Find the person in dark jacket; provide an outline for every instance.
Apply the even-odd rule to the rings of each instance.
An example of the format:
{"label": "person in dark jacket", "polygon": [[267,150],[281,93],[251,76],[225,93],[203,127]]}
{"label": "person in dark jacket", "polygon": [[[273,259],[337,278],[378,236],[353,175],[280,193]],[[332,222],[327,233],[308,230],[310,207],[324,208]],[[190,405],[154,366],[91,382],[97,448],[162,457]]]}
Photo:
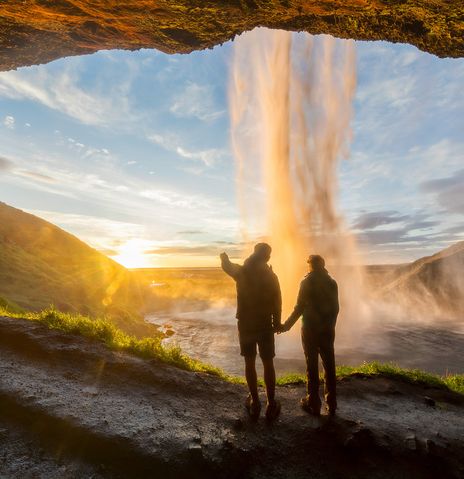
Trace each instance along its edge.
{"label": "person in dark jacket", "polygon": [[281,314],[282,304],[280,286],[276,275],[268,264],[271,254],[271,247],[265,243],[260,243],[255,246],[253,254],[244,262],[243,266],[232,263],[225,252],[220,255],[223,270],[235,280],[237,292],[237,314],[240,351],[245,361],[245,372],[249,393],[246,403],[247,408],[251,417],[257,419],[260,413],[261,406],[258,394],[257,376],[255,364],[258,347],[264,370],[264,378],[267,396],[266,418],[273,419],[280,414],[280,403],[275,400],[275,372],[273,360],[275,353],[274,332],[281,329]]}
{"label": "person in dark jacket", "polygon": [[281,332],[288,331],[302,315],[302,342],[307,364],[307,396],[301,399],[303,409],[315,415],[320,415],[321,401],[319,394],[319,380],[318,357],[321,356],[325,374],[325,394],[326,406],[330,415],[334,415],[337,407],[336,394],[336,379],[334,349],[335,327],[339,310],[338,293],[338,287],[336,281],[330,277],[328,272],[325,268],[325,261],[320,255],[312,255],[307,259],[311,270],[301,283],[296,306],[294,310],[282,327]]}

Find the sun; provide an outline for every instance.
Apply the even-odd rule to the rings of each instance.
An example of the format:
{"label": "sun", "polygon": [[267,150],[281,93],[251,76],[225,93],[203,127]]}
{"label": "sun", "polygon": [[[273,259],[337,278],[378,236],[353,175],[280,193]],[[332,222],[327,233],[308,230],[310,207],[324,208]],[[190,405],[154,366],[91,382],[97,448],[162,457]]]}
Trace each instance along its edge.
{"label": "sun", "polygon": [[130,239],[118,248],[118,254],[111,258],[116,261],[126,268],[140,268],[150,266],[145,251],[147,246],[146,241],[138,239]]}

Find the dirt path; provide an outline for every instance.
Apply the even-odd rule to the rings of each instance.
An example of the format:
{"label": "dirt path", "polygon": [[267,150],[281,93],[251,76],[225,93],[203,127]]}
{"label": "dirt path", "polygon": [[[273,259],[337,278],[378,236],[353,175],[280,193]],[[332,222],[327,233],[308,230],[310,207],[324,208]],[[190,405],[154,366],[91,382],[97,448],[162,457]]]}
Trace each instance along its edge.
{"label": "dirt path", "polygon": [[146,361],[110,351],[102,345],[77,336],[64,335],[27,321],[0,317],[0,477],[86,477],[104,478],[131,477],[236,477],[277,478],[285,477],[352,478],[460,478],[464,477],[464,399],[458,395],[435,389],[427,389],[382,378],[374,379],[350,378],[339,383],[339,416],[334,419],[310,417],[298,408],[298,401],[305,391],[301,386],[282,387],[277,391],[283,405],[281,418],[271,426],[262,419],[255,423],[248,422],[243,413],[244,388],[203,374],[191,373],[152,361]]}

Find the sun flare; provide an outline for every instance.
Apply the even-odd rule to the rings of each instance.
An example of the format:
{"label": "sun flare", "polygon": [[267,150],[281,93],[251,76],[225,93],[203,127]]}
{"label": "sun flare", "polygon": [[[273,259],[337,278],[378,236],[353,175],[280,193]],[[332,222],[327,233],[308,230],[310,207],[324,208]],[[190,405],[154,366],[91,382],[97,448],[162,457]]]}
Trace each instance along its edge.
{"label": "sun flare", "polygon": [[147,241],[139,239],[130,239],[125,243],[118,248],[118,254],[111,258],[116,261],[122,265],[127,268],[141,268],[151,266],[153,264],[149,264],[147,260],[147,256],[145,252],[147,247]]}

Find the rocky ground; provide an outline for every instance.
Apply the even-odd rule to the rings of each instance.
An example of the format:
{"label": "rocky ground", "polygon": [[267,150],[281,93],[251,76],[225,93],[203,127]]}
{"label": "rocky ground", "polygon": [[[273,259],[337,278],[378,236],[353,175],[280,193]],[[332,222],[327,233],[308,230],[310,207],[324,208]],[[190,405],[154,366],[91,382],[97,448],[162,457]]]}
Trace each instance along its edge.
{"label": "rocky ground", "polygon": [[249,422],[243,412],[244,387],[227,383],[209,375],[188,372],[152,361],[146,361],[111,351],[99,343],[49,330],[40,325],[18,319],[0,318],[0,478],[82,478],[203,477],[298,478],[464,478],[464,397],[441,389],[430,389],[384,378],[352,377],[339,382],[339,414],[335,419],[311,417],[298,408],[298,400],[305,393],[302,386],[281,387],[277,390],[282,403],[282,416],[271,425],[261,418],[257,423]]}

